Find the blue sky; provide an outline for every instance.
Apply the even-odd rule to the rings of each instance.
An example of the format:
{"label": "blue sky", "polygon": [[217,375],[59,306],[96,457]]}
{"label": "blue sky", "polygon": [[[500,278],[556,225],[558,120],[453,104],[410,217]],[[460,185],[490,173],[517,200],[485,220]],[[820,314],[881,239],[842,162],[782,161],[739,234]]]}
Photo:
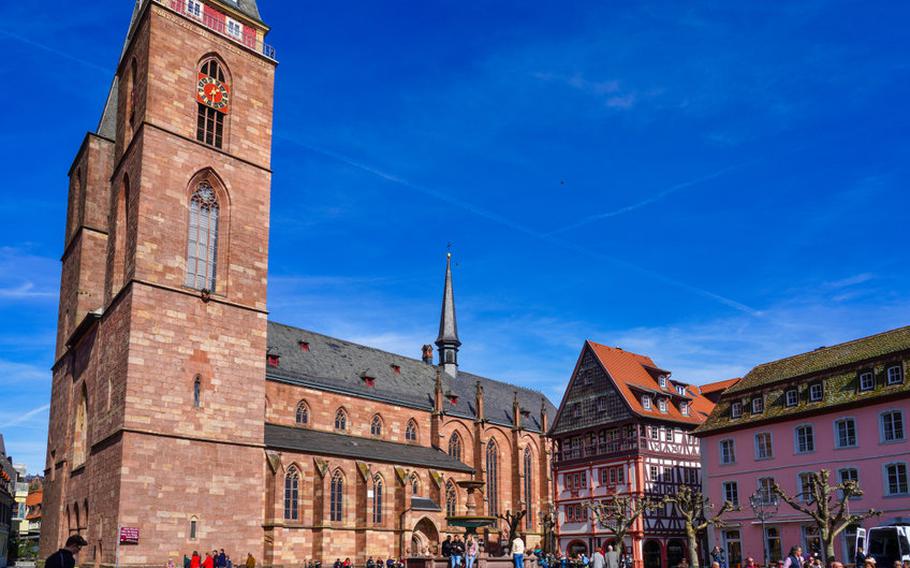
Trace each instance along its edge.
{"label": "blue sky", "polygon": [[[585,338],[649,354],[678,378],[699,383],[741,375],[756,363],[910,323],[907,246],[910,62],[909,5],[881,2],[724,3],[512,2],[259,2],[280,60],[276,80],[269,305],[273,319],[418,357],[420,345],[435,339],[446,247],[452,242],[463,369],[540,389],[557,402]],[[32,469],[43,467],[68,169],[86,130],[96,127],[129,17],[131,1],[113,2],[0,3],[0,107],[5,110],[0,146],[4,175],[0,203],[0,422],[9,452]]]}

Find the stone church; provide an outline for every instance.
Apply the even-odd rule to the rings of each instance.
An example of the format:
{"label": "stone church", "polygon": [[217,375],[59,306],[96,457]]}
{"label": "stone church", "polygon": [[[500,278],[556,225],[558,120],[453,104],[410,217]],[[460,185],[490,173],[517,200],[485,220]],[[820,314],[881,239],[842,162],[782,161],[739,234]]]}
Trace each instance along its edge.
{"label": "stone church", "polygon": [[[465,513],[465,495],[454,482],[472,477],[484,481],[481,513],[493,515],[527,509],[522,528],[532,545],[541,539],[542,514],[550,508],[550,461],[544,434],[555,408],[541,393],[461,371],[450,259],[446,267],[436,361],[431,345],[424,346],[420,358],[410,358],[269,321],[266,302],[273,88],[276,54],[264,41],[267,31],[254,0],[144,0],[137,2],[99,127],[86,135],[71,167],[49,429],[41,555],[50,554],[71,534],[80,534],[90,542],[79,559],[82,565],[160,566],[193,550],[226,549],[239,562],[250,551],[262,565],[299,565],[306,559],[388,557],[433,550],[446,534],[459,532],[445,517]],[[493,545],[499,538],[495,527],[485,537]]]}

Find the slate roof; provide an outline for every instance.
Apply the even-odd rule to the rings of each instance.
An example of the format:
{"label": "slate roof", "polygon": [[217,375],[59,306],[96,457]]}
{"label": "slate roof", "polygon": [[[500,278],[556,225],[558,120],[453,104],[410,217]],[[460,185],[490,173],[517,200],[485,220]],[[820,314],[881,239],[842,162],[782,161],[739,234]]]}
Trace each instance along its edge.
{"label": "slate roof", "polygon": [[910,325],[892,330],[828,347],[820,348],[813,351],[758,365],[749,372],[742,380],[726,391],[730,394],[749,390],[758,387],[854,363],[910,348]]}
{"label": "slate roof", "polygon": [[265,428],[265,446],[271,448],[374,461],[389,462],[444,470],[473,473],[473,469],[440,450],[429,447],[378,440],[297,427],[276,425],[266,423]]}
{"label": "slate roof", "polygon": [[416,511],[430,511],[437,512],[441,511],[441,507],[431,499],[423,497],[415,497],[417,496],[411,498],[411,508]]}
{"label": "slate roof", "polygon": [[[267,379],[348,394],[429,411],[433,409],[437,367],[418,360],[275,322],[268,322],[268,345],[271,353],[279,355],[279,366],[266,368]],[[475,385],[479,382],[484,390],[485,419],[495,424],[512,426],[513,393],[518,392],[520,406],[528,411],[528,415],[522,417],[522,426],[529,431],[541,432],[540,415],[541,403],[545,405],[549,417],[554,417],[556,409],[546,396],[534,390],[483,377],[459,370],[455,378],[442,371],[443,392],[455,395],[458,399],[454,403],[446,400],[444,407],[446,414],[469,419],[475,419]],[[363,376],[375,378],[374,386],[368,386]],[[298,344],[302,341],[308,343],[309,351],[303,351]]]}
{"label": "slate roof", "polygon": [[[610,377],[632,411],[639,416],[690,424],[701,424],[712,411],[714,404],[702,395],[696,387],[684,384],[686,394],[682,396],[678,393],[672,380],[667,381],[667,387],[661,387],[654,375],[648,371],[649,368],[658,373],[666,373],[648,357],[621,349],[602,345],[589,340],[587,343]],[[641,397],[635,394],[635,390],[666,395],[673,401],[684,399],[690,401],[690,410],[688,416],[682,414],[674,402],[667,405],[667,412],[661,412],[654,400],[649,411],[641,405]]]}

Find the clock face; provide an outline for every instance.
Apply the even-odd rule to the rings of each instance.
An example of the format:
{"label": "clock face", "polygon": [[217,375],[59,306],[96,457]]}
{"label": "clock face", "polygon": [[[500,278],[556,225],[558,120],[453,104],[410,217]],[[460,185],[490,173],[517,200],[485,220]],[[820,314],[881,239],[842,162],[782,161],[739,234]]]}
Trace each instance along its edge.
{"label": "clock face", "polygon": [[198,78],[196,95],[198,102],[224,113],[228,113],[230,94],[227,85],[210,76],[200,73]]}

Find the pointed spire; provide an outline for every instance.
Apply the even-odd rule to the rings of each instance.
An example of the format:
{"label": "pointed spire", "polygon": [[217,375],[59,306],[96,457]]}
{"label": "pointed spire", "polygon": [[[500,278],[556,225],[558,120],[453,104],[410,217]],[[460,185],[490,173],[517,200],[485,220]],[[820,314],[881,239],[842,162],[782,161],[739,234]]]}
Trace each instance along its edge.
{"label": "pointed spire", "polygon": [[439,362],[445,371],[453,377],[457,375],[457,353],[461,343],[458,337],[451,269],[451,253],[447,253],[446,270],[443,299],[440,320],[439,332],[436,343],[439,355]]}

